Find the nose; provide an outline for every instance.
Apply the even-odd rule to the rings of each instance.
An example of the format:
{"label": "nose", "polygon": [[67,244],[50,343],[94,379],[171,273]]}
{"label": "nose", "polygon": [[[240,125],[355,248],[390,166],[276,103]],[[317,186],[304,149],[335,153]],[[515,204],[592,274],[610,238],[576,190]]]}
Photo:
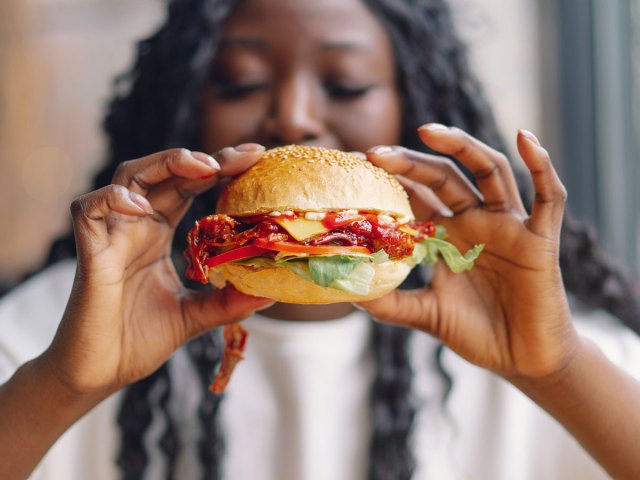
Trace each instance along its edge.
{"label": "nose", "polygon": [[321,92],[317,83],[311,76],[303,73],[296,73],[285,78],[277,85],[270,110],[265,122],[265,135],[269,143],[278,145],[282,144],[303,143],[316,143],[325,133],[324,115],[321,96]]}

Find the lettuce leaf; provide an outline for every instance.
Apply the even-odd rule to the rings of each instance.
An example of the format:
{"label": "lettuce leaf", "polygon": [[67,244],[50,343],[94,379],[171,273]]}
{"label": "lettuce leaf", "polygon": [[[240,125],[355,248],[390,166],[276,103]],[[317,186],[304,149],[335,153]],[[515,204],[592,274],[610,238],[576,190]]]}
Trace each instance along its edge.
{"label": "lettuce leaf", "polygon": [[291,257],[286,260],[277,260],[267,257],[253,257],[236,261],[235,263],[251,266],[262,267],[278,267],[287,268],[306,280],[311,281],[321,286],[333,288],[347,292],[362,295],[368,294],[371,283],[376,271],[371,266],[371,256],[351,256],[337,255],[331,256]]}
{"label": "lettuce leaf", "polygon": [[[240,264],[261,267],[278,267],[287,268],[306,280],[311,281],[321,286],[328,287],[360,295],[367,295],[372,281],[375,275],[375,270],[372,265],[380,264],[390,260],[384,249],[370,255],[338,255],[308,256],[287,254],[279,255],[274,258],[266,257],[252,257],[236,261]],[[433,265],[441,257],[455,274],[472,268],[475,260],[483,249],[484,245],[477,245],[463,255],[455,246],[446,240],[446,230],[439,224],[436,228],[436,236],[415,244],[412,256],[403,260],[413,266],[423,262]]]}
{"label": "lettuce leaf", "polygon": [[366,260],[361,257],[356,257],[340,255],[334,256],[314,256],[308,258],[308,264],[312,279],[317,284],[324,287],[329,287],[337,280],[346,278],[353,272],[356,267]]}
{"label": "lettuce leaf", "polygon": [[372,282],[375,275],[375,270],[370,263],[360,262],[350,274],[344,277],[335,279],[329,286],[343,291],[361,295],[367,295],[369,291]]}
{"label": "lettuce leaf", "polygon": [[[419,243],[416,246],[420,245],[424,246],[425,252],[422,260],[432,265],[436,263],[440,255],[450,269],[455,273],[459,273],[472,268],[475,261],[485,246],[480,244],[469,250],[463,255],[454,245],[440,238],[434,237]],[[414,247],[414,254],[416,253]]]}

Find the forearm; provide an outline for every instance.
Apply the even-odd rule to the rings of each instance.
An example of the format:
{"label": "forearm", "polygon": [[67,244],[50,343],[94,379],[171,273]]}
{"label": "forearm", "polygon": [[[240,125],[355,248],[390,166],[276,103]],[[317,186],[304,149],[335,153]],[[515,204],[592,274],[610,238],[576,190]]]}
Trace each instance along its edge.
{"label": "forearm", "polygon": [[519,379],[511,381],[519,388],[560,422],[607,471],[616,479],[640,479],[640,389],[640,382],[610,362],[596,346],[587,340],[582,340],[577,352],[569,366],[553,378],[535,381]]}
{"label": "forearm", "polygon": [[0,386],[0,450],[1,454],[0,469],[0,478],[10,480],[27,478],[48,450],[67,429],[103,399],[104,395],[82,395],[72,392],[59,383],[39,358],[24,364],[7,383]]}

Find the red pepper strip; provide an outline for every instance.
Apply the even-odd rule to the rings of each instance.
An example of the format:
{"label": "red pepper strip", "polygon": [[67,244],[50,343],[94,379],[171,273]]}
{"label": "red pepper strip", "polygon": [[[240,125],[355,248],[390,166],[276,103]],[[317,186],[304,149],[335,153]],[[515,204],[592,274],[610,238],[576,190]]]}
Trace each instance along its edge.
{"label": "red pepper strip", "polygon": [[264,239],[256,239],[252,244],[261,248],[271,250],[283,252],[316,255],[338,255],[361,254],[371,254],[370,250],[366,247],[360,246],[321,245],[313,246],[291,242],[279,241],[270,242]]}
{"label": "red pepper strip", "polygon": [[239,323],[224,326],[224,333],[225,347],[224,354],[221,366],[209,388],[212,393],[219,394],[224,391],[234,369],[238,362],[244,359],[242,354],[244,350],[248,333]]}
{"label": "red pepper strip", "polygon": [[270,251],[267,249],[258,247],[253,244],[252,244],[230,250],[210,258],[206,260],[205,265],[208,267],[212,267],[244,258],[262,255]]}

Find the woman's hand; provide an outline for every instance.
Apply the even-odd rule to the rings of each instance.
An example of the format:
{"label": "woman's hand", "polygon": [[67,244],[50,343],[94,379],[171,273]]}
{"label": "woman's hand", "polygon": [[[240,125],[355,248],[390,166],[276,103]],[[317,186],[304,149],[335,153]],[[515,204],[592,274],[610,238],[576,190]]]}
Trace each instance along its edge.
{"label": "woman's hand", "polygon": [[121,164],[114,177],[113,184],[78,198],[71,207],[78,254],[78,265],[73,290],[63,319],[53,343],[41,359],[51,372],[70,390],[80,393],[110,392],[152,373],[183,343],[208,329],[236,321],[269,304],[268,300],[243,295],[232,288],[208,292],[189,291],[183,287],[171,261],[171,246],[175,228],[191,204],[193,197],[212,187],[222,177],[239,173],[257,161],[265,149],[249,143],[239,149],[227,148],[216,155],[221,164],[208,155],[183,149],[173,149]]}
{"label": "woman's hand", "polygon": [[507,377],[520,378],[542,378],[560,371],[570,362],[579,342],[571,320],[558,262],[559,236],[566,194],[546,152],[531,133],[520,131],[517,138],[518,150],[530,172],[535,189],[535,198],[530,216],[524,209],[510,164],[503,155],[458,129],[429,124],[419,130],[420,138],[433,150],[454,157],[474,173],[479,191],[469,183],[449,159],[396,147],[374,149],[367,153],[371,162],[398,176],[408,188],[415,211],[446,227],[449,240],[463,252],[477,244],[484,244],[484,249],[470,271],[454,274],[441,261],[436,265],[431,285],[416,291],[396,291],[378,300],[361,304],[381,321],[416,328],[432,334],[464,358]]}

